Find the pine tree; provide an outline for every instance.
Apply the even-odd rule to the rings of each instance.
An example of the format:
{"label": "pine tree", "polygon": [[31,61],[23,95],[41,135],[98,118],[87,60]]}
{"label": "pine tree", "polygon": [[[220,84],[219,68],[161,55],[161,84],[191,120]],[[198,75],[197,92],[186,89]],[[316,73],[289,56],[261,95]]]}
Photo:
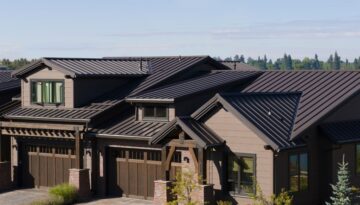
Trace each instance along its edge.
{"label": "pine tree", "polygon": [[334,57],[334,65],[333,69],[338,70],[340,70],[341,66],[341,59],[337,52],[335,52]]}
{"label": "pine tree", "polygon": [[245,63],[245,59],[244,55],[241,55],[239,60],[241,63]]}
{"label": "pine tree", "polygon": [[338,179],[337,183],[334,185],[331,184],[332,192],[332,196],[330,197],[331,201],[331,203],[326,202],[327,205],[351,205],[351,189],[349,175],[348,167],[348,163],[346,161],[345,163],[344,154],[343,157],[342,163],[339,163],[339,167],[337,175],[337,179]]}
{"label": "pine tree", "polygon": [[321,68],[319,58],[318,60],[318,56],[319,55],[315,54],[315,60],[314,65],[314,69],[319,70]]}
{"label": "pine tree", "polygon": [[240,58],[238,54],[237,53],[234,57],[234,61],[239,61]]}

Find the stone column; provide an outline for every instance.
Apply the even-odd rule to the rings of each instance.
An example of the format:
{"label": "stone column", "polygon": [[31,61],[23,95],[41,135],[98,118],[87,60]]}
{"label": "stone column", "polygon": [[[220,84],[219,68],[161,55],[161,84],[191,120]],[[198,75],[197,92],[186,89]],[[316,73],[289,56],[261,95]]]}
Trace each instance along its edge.
{"label": "stone column", "polygon": [[172,200],[173,200],[173,197],[171,195],[171,189],[170,191],[171,185],[171,181],[156,180],[158,181],[154,181],[154,197],[153,204],[156,205],[165,205]]}
{"label": "stone column", "polygon": [[69,169],[69,184],[75,186],[78,190],[78,196],[81,201],[84,201],[90,198],[91,194],[90,188],[90,184],[89,169],[78,169],[74,168],[76,169]]}
{"label": "stone column", "polygon": [[199,185],[197,189],[192,192],[192,199],[198,203],[202,205],[211,205],[215,204],[214,199],[214,197],[213,184],[208,184],[204,185]]}

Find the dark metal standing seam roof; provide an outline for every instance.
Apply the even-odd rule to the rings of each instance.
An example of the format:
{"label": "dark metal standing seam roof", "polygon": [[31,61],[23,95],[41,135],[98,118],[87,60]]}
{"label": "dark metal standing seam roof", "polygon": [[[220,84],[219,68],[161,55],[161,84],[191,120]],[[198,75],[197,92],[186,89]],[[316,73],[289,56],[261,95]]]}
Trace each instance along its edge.
{"label": "dark metal standing seam roof", "polygon": [[[156,85],[167,80],[176,75],[186,70],[191,68],[196,65],[206,61],[217,65],[218,68],[225,70],[229,68],[216,61],[208,56],[178,56],[176,57],[141,57],[149,62],[149,71],[150,75],[133,91],[131,95],[134,95],[151,88]],[[134,59],[139,59],[138,57]]]}
{"label": "dark metal standing seam roof", "polygon": [[145,92],[141,94],[127,97],[126,101],[134,101],[151,100],[155,99],[160,100],[169,99],[173,100],[182,97],[206,91],[207,90],[225,86],[230,84],[237,83],[241,83],[248,80],[253,79],[261,74],[261,72],[255,71],[216,71],[216,72],[196,78],[169,85]]}
{"label": "dark metal standing seam roof", "polygon": [[248,121],[253,125],[270,140],[272,147],[276,149],[280,149],[298,145],[298,144],[290,140],[291,132],[296,114],[297,108],[301,94],[299,93],[251,93],[247,94],[220,94],[218,101],[229,111],[241,119],[244,119]]}
{"label": "dark metal standing seam roof", "polygon": [[224,143],[224,140],[221,138],[209,128],[204,124],[195,120],[190,117],[177,117],[172,121],[170,122],[165,126],[156,134],[150,139],[149,143],[152,144],[157,144],[161,142],[168,134],[175,130],[177,126],[181,127],[182,130],[193,139],[196,140],[199,145],[206,148],[206,147],[220,145]]}
{"label": "dark metal standing seam roof", "polygon": [[321,125],[320,127],[327,137],[329,137],[332,142],[337,143],[342,143],[360,141],[360,120],[355,120],[357,121],[346,121],[329,123]]}
{"label": "dark metal standing seam roof", "polygon": [[148,68],[148,63],[145,61],[125,60],[117,59],[92,58],[44,58],[18,70],[14,71],[13,76],[22,76],[26,75],[36,69],[41,65],[45,65],[55,69],[58,69],[74,78],[77,77],[87,77],[110,76],[143,76],[147,74]]}
{"label": "dark metal standing seam roof", "polygon": [[232,69],[232,70],[247,71],[258,71],[261,70],[257,68],[247,64],[237,61],[219,61],[219,62]]}
{"label": "dark metal standing seam roof", "polygon": [[146,137],[150,138],[152,136],[158,131],[165,125],[167,124],[167,122],[145,121],[137,121],[136,122],[134,113],[131,113],[127,114],[123,114],[122,113],[123,117],[119,116],[119,119],[113,121],[109,123],[106,123],[95,128],[91,130],[93,132],[98,134],[96,135],[103,135],[110,136],[108,135],[125,136]]}
{"label": "dark metal standing seam roof", "polygon": [[292,140],[299,135],[307,128],[325,116],[348,99],[358,93],[360,89],[360,71],[267,71],[258,78],[243,91],[244,93],[261,92],[300,92],[302,93],[295,121],[294,127],[292,131]]}

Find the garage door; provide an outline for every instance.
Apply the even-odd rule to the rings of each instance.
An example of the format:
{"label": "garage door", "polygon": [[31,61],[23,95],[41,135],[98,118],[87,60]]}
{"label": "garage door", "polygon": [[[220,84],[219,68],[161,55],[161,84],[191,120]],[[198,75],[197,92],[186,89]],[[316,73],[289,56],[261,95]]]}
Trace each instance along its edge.
{"label": "garage door", "polygon": [[[108,165],[108,186],[107,191],[109,195],[123,196],[137,198],[152,199],[154,195],[154,181],[160,179],[162,175],[161,170],[161,151],[157,150],[122,149],[113,149],[109,152],[111,159]],[[180,164],[181,157],[180,153],[176,153],[175,152],[170,174],[170,178],[174,179],[176,175],[181,169]]]}
{"label": "garage door", "polygon": [[33,145],[24,145],[22,152],[22,185],[25,187],[50,187],[59,184],[63,183],[68,182],[69,178],[69,169],[75,167],[75,156],[74,149],[69,147],[57,147]]}

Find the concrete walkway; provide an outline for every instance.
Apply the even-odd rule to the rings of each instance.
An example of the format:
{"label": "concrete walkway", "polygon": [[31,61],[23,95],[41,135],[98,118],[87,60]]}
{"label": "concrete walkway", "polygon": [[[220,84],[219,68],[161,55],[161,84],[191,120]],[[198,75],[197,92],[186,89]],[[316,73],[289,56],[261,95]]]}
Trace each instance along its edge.
{"label": "concrete walkway", "polygon": [[[6,192],[0,194],[0,205],[28,205],[32,202],[36,200],[46,199],[48,196],[48,190],[46,189],[20,189],[22,190],[17,190]],[[79,205],[151,205],[153,201],[128,198],[123,197],[125,198],[113,198],[97,199],[93,199],[92,201],[85,203],[79,203]]]}

